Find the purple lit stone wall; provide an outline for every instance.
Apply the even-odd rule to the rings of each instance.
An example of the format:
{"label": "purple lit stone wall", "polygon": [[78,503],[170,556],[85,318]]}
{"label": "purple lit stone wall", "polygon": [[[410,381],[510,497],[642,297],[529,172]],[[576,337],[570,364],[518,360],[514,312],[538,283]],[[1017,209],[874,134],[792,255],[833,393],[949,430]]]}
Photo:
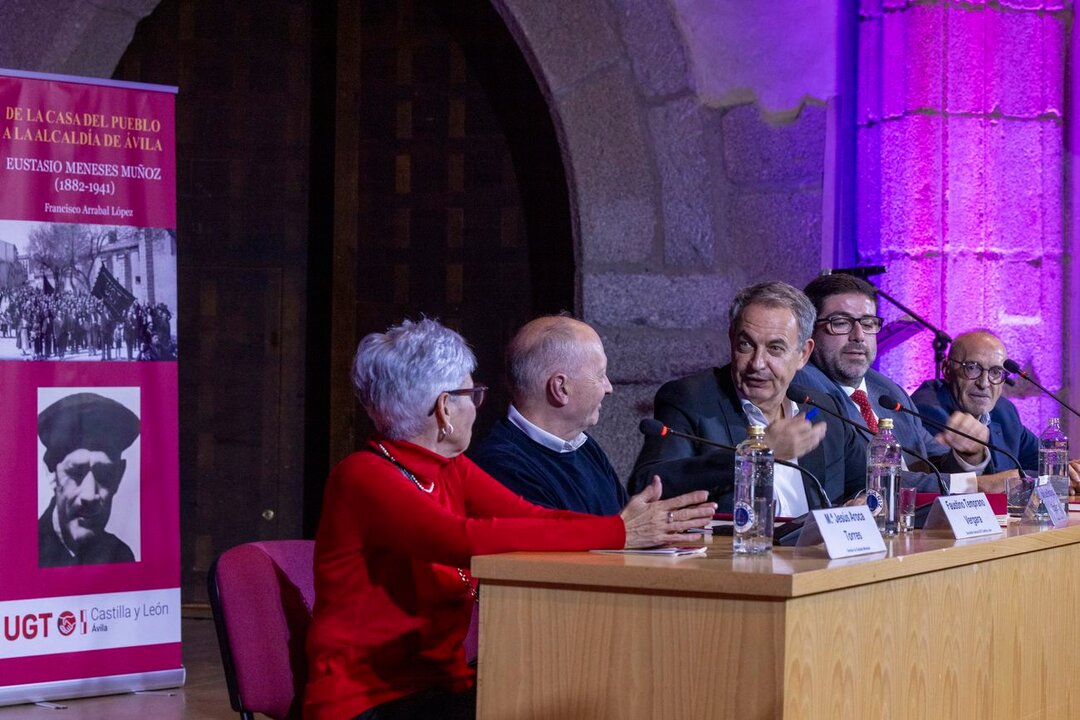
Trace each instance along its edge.
{"label": "purple lit stone wall", "polygon": [[[1065,310],[1067,306],[1064,166],[1066,46],[1073,4],[1066,0],[1026,0],[914,2],[863,0],[859,25],[858,150],[858,250],[860,262],[887,265],[881,287],[952,335],[983,326],[1000,335],[1013,358],[1047,386],[1065,396]],[[878,358],[880,369],[911,391],[934,373],[931,334],[925,331]],[[1029,427],[1039,433],[1049,417],[1062,414],[1058,407],[1021,379],[1014,388],[1006,388]],[[900,313],[885,307],[887,320]]]}

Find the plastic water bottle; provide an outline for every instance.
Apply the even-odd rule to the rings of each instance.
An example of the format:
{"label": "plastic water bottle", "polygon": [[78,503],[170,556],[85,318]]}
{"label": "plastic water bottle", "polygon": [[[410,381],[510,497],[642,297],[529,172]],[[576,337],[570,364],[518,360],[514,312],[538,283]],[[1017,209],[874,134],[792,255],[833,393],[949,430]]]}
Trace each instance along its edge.
{"label": "plastic water bottle", "polygon": [[771,551],[773,538],[774,502],[773,472],[775,455],[764,439],[765,426],[754,424],[748,428],[748,438],[737,446],[735,456],[735,474],[733,506],[733,549],[735,553],[763,553]]}
{"label": "plastic water bottle", "polygon": [[869,442],[867,460],[866,503],[880,530],[884,535],[896,535],[899,531],[898,502],[902,453],[901,446],[893,434],[893,421],[889,418],[881,418],[878,425],[879,429],[877,435]]}
{"label": "plastic water bottle", "polygon": [[1052,485],[1063,507],[1067,509],[1069,500],[1068,495],[1069,484],[1068,475],[1068,438],[1060,428],[1060,418],[1054,417],[1049,420],[1049,424],[1040,437],[1039,462],[1039,479],[1038,484],[1042,485],[1048,483]]}

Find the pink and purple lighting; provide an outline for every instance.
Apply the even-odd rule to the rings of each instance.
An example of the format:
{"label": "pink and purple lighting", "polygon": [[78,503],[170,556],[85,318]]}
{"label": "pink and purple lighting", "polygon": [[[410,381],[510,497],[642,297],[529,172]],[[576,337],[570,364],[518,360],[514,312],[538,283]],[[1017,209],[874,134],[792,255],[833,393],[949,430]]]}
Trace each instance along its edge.
{"label": "pink and purple lighting", "polygon": [[[970,329],[986,328],[1000,335],[1013,359],[1051,389],[1065,397],[1068,246],[1065,231],[1065,61],[1071,2],[1019,2],[991,4],[953,1],[933,5],[863,2],[859,33],[857,254],[861,263],[883,263],[890,271],[877,280],[882,288],[953,336]],[[910,391],[934,374],[931,333],[925,331],[878,358],[880,369]],[[1063,410],[1021,379],[1008,393],[1028,426],[1038,432]],[[900,312],[884,306],[886,319],[895,319]]]}

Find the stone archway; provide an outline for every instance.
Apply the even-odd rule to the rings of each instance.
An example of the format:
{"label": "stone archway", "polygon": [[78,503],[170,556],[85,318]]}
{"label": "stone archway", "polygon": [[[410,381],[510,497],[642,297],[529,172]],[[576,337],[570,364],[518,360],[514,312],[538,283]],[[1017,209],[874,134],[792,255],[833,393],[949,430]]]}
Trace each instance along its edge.
{"label": "stone archway", "polygon": [[110,77],[133,36],[138,22],[152,12],[161,0],[102,0],[92,3],[75,0],[41,3],[34,0],[4,0],[2,4],[4,22],[0,28],[0,66],[23,70],[96,77]]}
{"label": "stone archway", "polygon": [[[595,432],[621,475],[626,476],[640,445],[636,421],[648,411],[659,382],[727,361],[726,308],[737,287],[762,279],[779,278],[801,285],[818,273],[823,244],[826,111],[823,103],[801,103],[811,89],[804,88],[787,114],[767,117],[751,102],[769,93],[761,79],[772,60],[747,75],[751,84],[718,94],[702,86],[701,29],[687,18],[694,11],[686,3],[625,0],[573,0],[557,3],[535,3],[528,0],[492,0],[531,64],[548,101],[561,144],[571,198],[576,244],[578,311],[603,335],[615,391]],[[716,2],[695,20],[718,23],[730,3]],[[781,7],[761,16],[767,22],[795,9]],[[831,52],[833,39],[818,43]]]}
{"label": "stone archway", "polygon": [[[701,68],[725,39],[712,40],[715,28],[701,28],[699,21],[722,22],[726,13],[747,13],[743,4],[719,1],[702,5],[674,0],[567,0],[557,3],[492,0],[526,56],[548,101],[561,146],[573,213],[577,310],[603,334],[616,391],[596,432],[624,477],[641,443],[632,429],[647,410],[659,382],[727,360],[725,308],[736,288],[769,276],[801,284],[818,272],[824,231],[827,112],[822,104],[795,102],[796,108],[778,121],[761,113],[753,101],[767,95],[760,72],[730,94],[703,92]],[[137,23],[158,5],[157,0],[103,0],[93,5],[71,0],[45,8],[32,0],[4,0],[5,24],[0,30],[0,67],[108,77],[130,41]],[[805,23],[801,3],[771,3],[761,11],[760,26],[793,28]],[[778,55],[776,47],[789,41],[790,28],[773,46],[737,48],[760,66],[768,67]],[[834,49],[828,37],[818,43],[825,54]],[[829,95],[807,87],[804,94],[821,97]]]}

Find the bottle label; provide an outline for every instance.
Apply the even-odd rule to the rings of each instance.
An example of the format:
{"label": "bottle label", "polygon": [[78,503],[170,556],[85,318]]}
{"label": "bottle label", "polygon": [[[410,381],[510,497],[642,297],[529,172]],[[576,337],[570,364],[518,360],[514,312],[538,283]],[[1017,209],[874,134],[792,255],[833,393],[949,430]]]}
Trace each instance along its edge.
{"label": "bottle label", "polygon": [[882,512],[883,506],[883,496],[878,490],[874,489],[867,490],[866,499],[866,505],[872,516],[876,517]]}
{"label": "bottle label", "polygon": [[735,530],[739,532],[744,532],[750,529],[754,521],[754,513],[750,505],[744,502],[739,502],[735,504],[733,514],[733,522]]}

